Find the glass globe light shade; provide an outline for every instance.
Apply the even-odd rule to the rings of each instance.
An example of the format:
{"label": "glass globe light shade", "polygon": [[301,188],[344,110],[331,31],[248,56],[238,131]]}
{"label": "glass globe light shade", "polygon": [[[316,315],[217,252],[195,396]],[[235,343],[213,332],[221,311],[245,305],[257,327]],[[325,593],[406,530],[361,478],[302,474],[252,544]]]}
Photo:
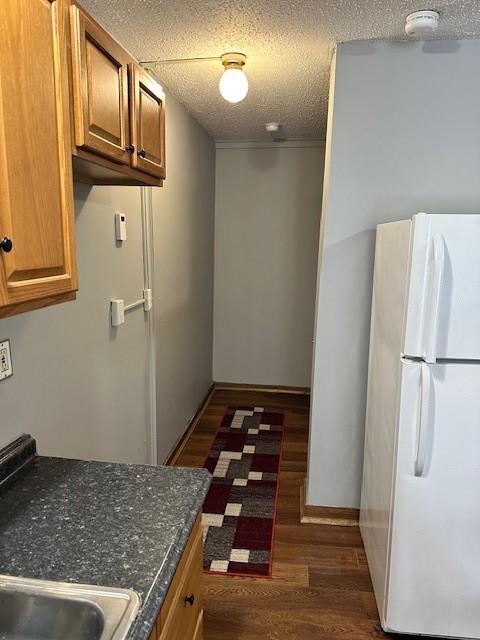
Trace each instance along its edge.
{"label": "glass globe light shade", "polygon": [[219,89],[223,98],[229,102],[233,103],[237,103],[243,100],[246,96],[248,92],[248,79],[242,70],[237,67],[228,67],[223,73],[219,82]]}

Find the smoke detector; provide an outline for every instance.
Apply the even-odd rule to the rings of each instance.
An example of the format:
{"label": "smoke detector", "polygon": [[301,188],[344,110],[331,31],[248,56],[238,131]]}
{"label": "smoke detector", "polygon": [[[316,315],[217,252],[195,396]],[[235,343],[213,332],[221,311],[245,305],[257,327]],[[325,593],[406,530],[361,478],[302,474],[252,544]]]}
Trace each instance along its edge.
{"label": "smoke detector", "polygon": [[417,11],[410,14],[406,18],[405,31],[407,35],[411,36],[432,35],[437,29],[440,17],[438,12],[431,10],[420,10],[422,11]]}
{"label": "smoke detector", "polygon": [[265,128],[267,132],[270,136],[273,142],[281,142],[286,140],[286,136],[282,124],[275,122],[270,122],[265,124]]}

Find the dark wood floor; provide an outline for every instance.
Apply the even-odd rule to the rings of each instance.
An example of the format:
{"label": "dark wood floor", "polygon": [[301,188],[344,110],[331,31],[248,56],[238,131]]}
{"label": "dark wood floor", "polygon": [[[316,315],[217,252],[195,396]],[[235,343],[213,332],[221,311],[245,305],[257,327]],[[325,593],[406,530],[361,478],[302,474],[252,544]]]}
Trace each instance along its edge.
{"label": "dark wood floor", "polygon": [[299,491],[306,475],[308,430],[308,397],[303,395],[227,390],[217,390],[176,463],[182,466],[202,466],[220,421],[228,406],[246,404],[256,406],[274,406],[282,409],[286,415],[283,463],[281,467],[279,499],[275,529],[273,579],[257,579],[210,575],[205,575],[205,640],[325,640],[346,639],[359,640],[388,637],[378,630],[378,616],[362,543],[358,528],[299,523]]}

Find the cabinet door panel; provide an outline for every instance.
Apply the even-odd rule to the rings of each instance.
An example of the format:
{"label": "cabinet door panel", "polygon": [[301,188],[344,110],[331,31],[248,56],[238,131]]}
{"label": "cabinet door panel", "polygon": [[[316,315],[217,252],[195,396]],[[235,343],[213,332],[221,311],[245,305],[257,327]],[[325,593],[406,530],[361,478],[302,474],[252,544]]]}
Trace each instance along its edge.
{"label": "cabinet door panel", "polygon": [[[202,589],[202,564],[203,552],[202,545],[198,544],[194,552],[194,556],[186,578],[175,600],[173,613],[164,633],[160,640],[178,640],[193,639],[198,625],[198,620],[202,610],[201,587]],[[187,602],[187,598],[193,598],[193,605]]]}
{"label": "cabinet door panel", "polygon": [[149,637],[149,640],[157,640],[157,637],[156,628],[154,628],[151,633]]}
{"label": "cabinet door panel", "polygon": [[0,307],[67,293],[77,289],[73,246],[73,195],[70,152],[68,90],[65,74],[66,62],[66,49],[64,15],[64,0],[3,0],[0,4],[0,22],[2,26],[2,40],[0,52],[0,237],[9,236],[14,244],[10,253],[0,252]]}
{"label": "cabinet door panel", "polygon": [[128,85],[127,68],[130,58],[117,42],[76,6],[71,6],[73,89],[75,120],[75,142],[77,146],[97,153],[119,163],[126,164],[130,163],[130,155],[126,148],[129,143],[128,110]]}
{"label": "cabinet door panel", "polygon": [[203,640],[203,610],[201,610],[197,620],[196,628],[194,633],[193,640]]}
{"label": "cabinet door panel", "polygon": [[165,179],[165,96],[159,84],[145,72],[136,65],[131,64],[129,68],[130,76],[130,97],[132,124],[132,140],[135,150],[132,160],[132,167],[154,176]]}
{"label": "cabinet door panel", "polygon": [[157,635],[160,640],[192,640],[196,637],[202,638],[203,629],[201,620],[202,610],[203,539],[200,519],[198,519],[192,531],[190,538],[171,584],[160,613],[157,626]]}

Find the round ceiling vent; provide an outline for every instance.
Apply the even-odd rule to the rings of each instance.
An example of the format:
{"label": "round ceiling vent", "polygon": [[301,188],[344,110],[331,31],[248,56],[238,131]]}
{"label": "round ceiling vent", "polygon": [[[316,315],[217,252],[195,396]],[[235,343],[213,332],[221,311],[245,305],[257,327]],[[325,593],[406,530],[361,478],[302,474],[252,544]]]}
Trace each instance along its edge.
{"label": "round ceiling vent", "polygon": [[440,17],[438,12],[431,10],[423,10],[414,12],[408,15],[406,19],[405,30],[406,34],[410,36],[429,35],[433,34],[436,30],[438,26],[439,18]]}

